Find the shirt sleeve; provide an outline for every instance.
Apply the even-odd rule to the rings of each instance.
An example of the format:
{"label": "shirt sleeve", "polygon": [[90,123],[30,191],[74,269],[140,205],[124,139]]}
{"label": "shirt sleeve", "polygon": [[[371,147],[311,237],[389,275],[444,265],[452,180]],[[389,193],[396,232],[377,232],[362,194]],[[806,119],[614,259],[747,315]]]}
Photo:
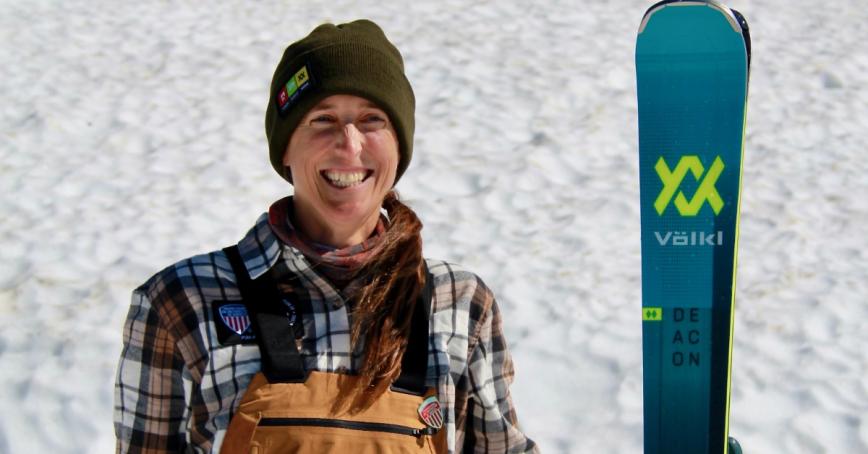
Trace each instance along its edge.
{"label": "shirt sleeve", "polygon": [[124,326],[122,352],[116,375],[114,423],[117,440],[117,453],[176,453],[185,451],[186,437],[185,431],[187,408],[182,375],[185,365],[172,334],[164,325],[147,296],[140,289],[133,293],[131,308]]}
{"label": "shirt sleeve", "polygon": [[479,328],[478,342],[471,352],[468,368],[471,391],[468,401],[468,414],[464,452],[485,453],[538,453],[537,445],[525,435],[519,427],[515,410],[510,396],[509,387],[513,380],[514,372],[513,365],[502,330],[502,319],[497,305],[489,290],[485,289],[490,303]]}

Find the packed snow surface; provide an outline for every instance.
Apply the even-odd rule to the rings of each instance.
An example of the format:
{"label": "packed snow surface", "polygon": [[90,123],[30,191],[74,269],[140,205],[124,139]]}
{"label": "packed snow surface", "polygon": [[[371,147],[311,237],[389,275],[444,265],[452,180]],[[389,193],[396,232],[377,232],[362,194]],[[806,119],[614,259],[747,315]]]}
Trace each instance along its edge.
{"label": "packed snow surface", "polygon": [[[476,271],[497,294],[518,375],[512,389],[523,429],[549,453],[638,453],[642,445],[641,295],[634,43],[640,18],[653,1],[328,1],[114,2],[2,0],[0,18],[0,360],[0,453],[112,453],[113,382],[130,291],[159,269],[179,259],[236,242],[271,202],[292,191],[269,167],[263,123],[269,80],[285,46],[322,22],[369,17],[381,24],[403,53],[417,99],[415,158],[397,188],[423,219],[426,255],[460,263]],[[752,28],[753,57],[744,168],[734,353],[731,430],[748,453],[868,453],[868,69],[868,10],[861,0],[730,2],[746,16]]]}

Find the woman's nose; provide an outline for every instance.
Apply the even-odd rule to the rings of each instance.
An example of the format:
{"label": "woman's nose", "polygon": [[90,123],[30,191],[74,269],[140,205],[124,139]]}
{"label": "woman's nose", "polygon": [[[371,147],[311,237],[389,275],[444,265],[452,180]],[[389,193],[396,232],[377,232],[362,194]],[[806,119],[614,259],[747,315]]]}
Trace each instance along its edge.
{"label": "woman's nose", "polygon": [[341,143],[339,144],[339,148],[343,148],[355,155],[359,154],[362,148],[362,144],[364,137],[363,135],[354,124],[350,122],[344,126],[340,135]]}

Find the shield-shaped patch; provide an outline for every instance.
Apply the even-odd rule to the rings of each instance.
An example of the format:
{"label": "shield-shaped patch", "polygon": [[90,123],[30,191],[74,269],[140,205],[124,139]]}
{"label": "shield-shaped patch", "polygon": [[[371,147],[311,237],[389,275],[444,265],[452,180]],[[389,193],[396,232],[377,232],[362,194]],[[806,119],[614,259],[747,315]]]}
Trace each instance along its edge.
{"label": "shield-shaped patch", "polygon": [[214,316],[214,322],[218,336],[219,342],[223,345],[228,345],[254,343],[255,339],[251,326],[251,322],[246,308],[241,302],[219,301],[213,302]]}
{"label": "shield-shaped patch", "polygon": [[227,304],[219,308],[219,314],[224,324],[237,334],[240,335],[249,329],[250,323],[246,308],[243,304]]}
{"label": "shield-shaped patch", "polygon": [[441,406],[437,397],[435,396],[430,396],[423,401],[423,403],[419,406],[418,411],[420,417],[425,424],[432,428],[437,429],[441,428],[443,423],[443,418]]}

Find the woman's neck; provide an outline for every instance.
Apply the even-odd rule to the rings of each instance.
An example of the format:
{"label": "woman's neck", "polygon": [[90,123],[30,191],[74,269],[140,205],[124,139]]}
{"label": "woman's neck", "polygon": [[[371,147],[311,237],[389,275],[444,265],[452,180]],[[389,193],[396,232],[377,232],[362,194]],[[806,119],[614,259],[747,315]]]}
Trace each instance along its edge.
{"label": "woman's neck", "polygon": [[296,204],[293,211],[292,220],[294,227],[306,238],[310,241],[340,249],[362,243],[375,232],[380,216],[380,212],[374,212],[365,218],[359,219],[336,219],[326,220],[313,210],[306,210],[303,205]]}

